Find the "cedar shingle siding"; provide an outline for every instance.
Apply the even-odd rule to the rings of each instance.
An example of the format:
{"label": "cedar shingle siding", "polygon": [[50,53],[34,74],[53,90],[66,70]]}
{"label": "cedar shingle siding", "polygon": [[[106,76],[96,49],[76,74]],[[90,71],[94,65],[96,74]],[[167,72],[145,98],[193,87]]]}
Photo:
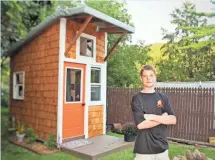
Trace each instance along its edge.
{"label": "cedar shingle siding", "polygon": [[90,106],[88,111],[89,115],[88,124],[88,133],[89,137],[93,137],[95,136],[102,135],[103,133],[103,106]]}
{"label": "cedar shingle siding", "polygon": [[[16,116],[16,120],[22,121],[28,126],[34,128],[39,137],[43,139],[47,139],[48,135],[52,133],[56,134],[57,128],[57,106],[58,100],[58,68],[59,46],[59,21],[47,29],[41,34],[36,38],[24,46],[22,48],[18,53],[14,55],[11,59],[10,93],[10,113]],[[25,71],[25,85],[24,100],[13,100],[13,72],[17,71]]]}

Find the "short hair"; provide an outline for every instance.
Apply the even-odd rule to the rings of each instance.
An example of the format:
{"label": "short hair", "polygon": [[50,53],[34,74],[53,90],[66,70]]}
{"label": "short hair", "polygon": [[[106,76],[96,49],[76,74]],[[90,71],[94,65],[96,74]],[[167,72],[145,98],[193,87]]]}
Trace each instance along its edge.
{"label": "short hair", "polygon": [[150,65],[146,65],[142,67],[140,73],[140,75],[141,77],[144,71],[145,70],[149,70],[153,71],[156,76],[156,72],[154,67]]}

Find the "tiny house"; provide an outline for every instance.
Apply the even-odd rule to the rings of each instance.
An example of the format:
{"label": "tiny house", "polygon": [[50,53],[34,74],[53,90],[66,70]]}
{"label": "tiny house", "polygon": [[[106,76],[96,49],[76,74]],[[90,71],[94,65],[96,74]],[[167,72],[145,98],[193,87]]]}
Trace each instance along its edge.
{"label": "tiny house", "polygon": [[[18,42],[3,54],[11,59],[10,69],[11,67],[10,83],[9,113],[13,115],[18,120],[35,129],[40,138],[45,140],[50,133],[55,133],[58,144],[67,140],[79,138],[87,138],[96,136],[106,134],[106,90],[107,68],[107,59],[125,34],[130,33],[134,33],[134,28],[87,6],[83,6],[74,8],[61,10],[60,9],[37,26],[28,34],[26,38]],[[107,54],[107,34],[119,34],[119,39]]]}

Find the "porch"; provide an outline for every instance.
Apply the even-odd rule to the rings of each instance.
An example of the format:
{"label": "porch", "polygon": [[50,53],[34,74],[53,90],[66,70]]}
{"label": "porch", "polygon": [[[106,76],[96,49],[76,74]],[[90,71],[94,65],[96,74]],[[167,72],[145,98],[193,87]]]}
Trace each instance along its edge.
{"label": "porch", "polygon": [[[85,143],[81,145],[83,146],[78,145],[78,141],[75,142],[77,142],[74,146],[74,143],[72,141],[68,142],[62,144],[61,149],[63,152],[67,152],[80,158],[85,160],[97,160],[97,159],[116,152],[121,151],[127,148],[132,147],[133,147],[134,143],[132,142],[125,142],[123,138],[120,138],[107,135],[100,135],[102,136],[97,136],[92,138],[80,140],[79,139],[80,143]],[[75,147],[76,144],[77,147]]]}

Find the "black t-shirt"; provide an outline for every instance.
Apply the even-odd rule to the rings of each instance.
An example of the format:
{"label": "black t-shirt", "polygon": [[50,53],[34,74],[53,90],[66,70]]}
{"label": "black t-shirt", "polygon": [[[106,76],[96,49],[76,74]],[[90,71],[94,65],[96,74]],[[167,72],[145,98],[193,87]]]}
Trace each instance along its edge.
{"label": "black t-shirt", "polygon": [[[132,98],[131,106],[135,123],[137,125],[145,120],[144,115],[145,114],[152,114],[161,115],[166,112],[170,115],[174,115],[174,113],[169,103],[168,98],[165,94],[157,92],[151,93],[144,93],[140,92],[135,95]],[[147,129],[139,129],[137,135],[134,148],[134,153],[145,154],[155,154],[164,152],[168,147],[168,142],[167,138],[168,134],[167,125],[161,124],[160,125]]]}

